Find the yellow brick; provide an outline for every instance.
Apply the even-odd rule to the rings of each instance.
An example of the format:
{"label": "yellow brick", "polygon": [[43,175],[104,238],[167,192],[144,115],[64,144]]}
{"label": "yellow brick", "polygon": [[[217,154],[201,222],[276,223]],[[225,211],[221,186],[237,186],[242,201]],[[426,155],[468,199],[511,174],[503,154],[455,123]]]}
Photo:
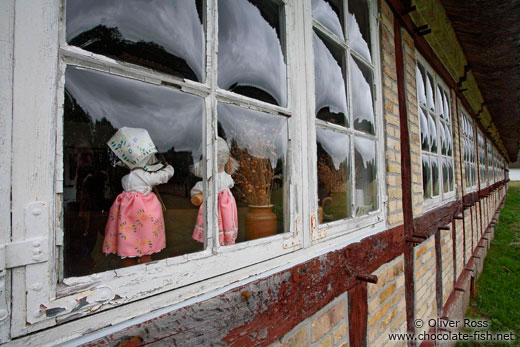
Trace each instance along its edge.
{"label": "yellow brick", "polygon": [[288,347],[297,347],[304,346],[308,345],[307,336],[307,329],[303,328],[285,342],[281,343],[281,346]]}
{"label": "yellow brick", "polygon": [[346,336],[348,328],[347,324],[348,323],[344,322],[335,330],[334,331],[333,335],[334,339],[333,339],[335,344],[336,344],[342,339]]}
{"label": "yellow brick", "polygon": [[392,294],[393,294],[396,288],[396,283],[394,282],[381,292],[379,296],[379,302],[382,303]]}
{"label": "yellow brick", "polygon": [[421,246],[417,251],[416,254],[416,258],[420,258],[423,254],[425,254],[427,250],[427,246],[425,245]]}
{"label": "yellow brick", "polygon": [[402,181],[401,176],[392,176],[388,175],[387,177],[387,181],[388,185],[393,186],[400,186],[402,185]]}
{"label": "yellow brick", "polygon": [[392,307],[399,303],[402,300],[404,300],[404,288],[402,288],[396,292],[392,297],[390,301],[390,306]]}
{"label": "yellow brick", "polygon": [[[385,112],[385,116],[384,117],[387,124],[390,124],[396,126],[400,126],[400,122],[399,117],[395,114],[397,113],[393,112],[395,106],[392,102],[386,101],[385,102],[385,110],[389,112]],[[399,147],[395,149],[400,150],[400,145]]]}
{"label": "yellow brick", "polygon": [[330,335],[318,345],[316,346],[319,347],[331,347],[332,345],[332,338]]}
{"label": "yellow brick", "polygon": [[395,214],[393,214],[388,216],[388,224],[391,225],[396,225],[401,223],[404,221],[402,212],[399,213]]}
{"label": "yellow brick", "polygon": [[331,330],[341,319],[345,318],[346,314],[346,307],[344,301],[340,301],[340,302],[328,311],[324,313],[319,317],[312,322],[311,326],[311,330],[312,342],[314,343]]}
{"label": "yellow brick", "polygon": [[399,331],[399,330],[404,324],[406,320],[406,311],[402,311],[394,321],[391,327],[391,330],[394,331]]}
{"label": "yellow brick", "polygon": [[388,195],[390,199],[394,199],[401,198],[402,196],[402,189],[398,188],[391,188],[389,189],[388,190]]}
{"label": "yellow brick", "polygon": [[392,321],[397,314],[397,310],[395,309],[394,309],[384,318],[380,324],[379,332],[384,332],[388,326]]}
{"label": "yellow brick", "polygon": [[401,172],[401,166],[399,164],[391,163],[387,163],[387,172],[392,173],[396,173],[400,174]]}
{"label": "yellow brick", "polygon": [[382,318],[388,311],[389,307],[389,303],[387,303],[382,307],[375,313],[369,319],[369,326],[372,326]]}

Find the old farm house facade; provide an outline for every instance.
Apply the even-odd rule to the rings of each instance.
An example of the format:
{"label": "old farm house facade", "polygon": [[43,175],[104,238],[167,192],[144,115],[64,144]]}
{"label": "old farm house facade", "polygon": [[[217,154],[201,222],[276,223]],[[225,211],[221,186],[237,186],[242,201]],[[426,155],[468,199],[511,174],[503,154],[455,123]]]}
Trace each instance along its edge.
{"label": "old farm house facade", "polygon": [[[1,0],[0,5],[0,200],[0,342],[16,345],[180,345],[277,345],[378,346],[387,343],[389,332],[426,332],[431,328],[413,326],[416,319],[462,317],[493,236],[495,222],[507,189],[508,163],[516,160],[520,130],[519,2],[432,0],[407,1],[391,0]],[[144,149],[139,136],[126,138],[114,151],[106,144],[122,128],[145,129],[151,141],[146,163],[131,170],[117,163]],[[150,169],[154,155],[172,168]]]}

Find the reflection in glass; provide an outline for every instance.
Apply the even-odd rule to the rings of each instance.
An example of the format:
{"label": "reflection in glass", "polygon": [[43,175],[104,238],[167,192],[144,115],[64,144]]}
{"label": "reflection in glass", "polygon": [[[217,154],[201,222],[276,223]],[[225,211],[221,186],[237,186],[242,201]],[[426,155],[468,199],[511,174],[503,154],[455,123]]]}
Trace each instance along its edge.
{"label": "reflection in glass", "polygon": [[342,69],[343,56],[339,49],[335,49],[332,45],[327,46],[316,33],[313,33],[314,60],[315,66],[315,107],[317,118],[340,125],[349,127],[347,104],[344,75]]}
{"label": "reflection in glass", "polygon": [[427,105],[429,109],[429,110],[434,111],[435,109],[435,102],[433,92],[433,82],[432,84],[433,79],[427,72],[426,75],[426,93]]}
{"label": "reflection in glass", "polygon": [[348,19],[348,35],[351,47],[369,61],[371,61],[370,49],[371,45],[370,30],[370,24],[369,9],[366,0],[349,0],[348,3],[349,12]]}
{"label": "reflection in glass", "polygon": [[431,148],[431,152],[436,153],[437,153],[437,144],[438,142],[437,137],[437,133],[435,121],[432,116],[433,115],[428,115],[428,119],[429,129]]}
{"label": "reflection in glass", "polygon": [[[284,181],[285,174],[288,139],[288,118],[276,116],[261,112],[242,108],[231,104],[220,103],[217,107],[219,137],[225,139],[231,151],[232,156],[238,161],[239,168],[232,176],[235,185],[231,190],[236,200],[238,211],[238,237],[236,242],[240,242],[273,235],[284,232],[284,208],[285,196],[287,188]],[[262,229],[263,222],[256,220],[259,213],[267,221],[268,227]],[[262,207],[260,212],[258,207]]]}
{"label": "reflection in glass", "polygon": [[286,65],[281,41],[284,34],[280,21],[280,10],[275,2],[252,0],[218,0],[219,11],[218,46],[218,87],[240,94],[284,107],[287,106],[287,94]]}
{"label": "reflection in glass", "polygon": [[343,27],[342,23],[341,4],[336,0],[312,0],[312,15],[314,19],[315,19],[340,38],[344,41]]}
{"label": "reflection in glass", "polygon": [[447,154],[448,156],[452,156],[453,143],[453,139],[452,135],[449,124],[445,129],[446,129],[447,136],[448,148]]}
{"label": "reflection in glass", "polygon": [[439,195],[440,191],[439,186],[440,188],[439,171],[439,167],[438,158],[431,155],[430,160],[432,172],[432,178],[433,188],[432,195],[435,196]]}
{"label": "reflection in glass", "polygon": [[441,145],[441,152],[444,156],[445,155],[447,154],[447,150],[448,144],[446,133],[444,126],[444,125],[441,121],[439,124],[440,139]]}
{"label": "reflection in glass", "polygon": [[429,131],[428,130],[428,121],[421,107],[419,110],[420,121],[421,135],[421,144],[422,150],[429,151],[430,151]]}
{"label": "reflection in glass", "polygon": [[351,192],[350,174],[351,170],[350,159],[350,137],[344,134],[328,130],[316,128],[317,146],[318,168],[318,196],[320,208],[319,215],[320,223],[325,223],[349,217],[351,216]]}
{"label": "reflection in glass", "polygon": [[361,137],[355,137],[355,196],[354,200],[355,206],[355,212],[356,216],[364,215],[377,209],[377,177],[376,154],[376,146],[375,142]]}
{"label": "reflection in glass", "polygon": [[354,127],[357,130],[363,131],[371,134],[375,133],[374,109],[372,93],[372,73],[370,69],[361,62],[351,56],[349,58],[351,74],[352,106],[353,111]]}
{"label": "reflection in glass", "polygon": [[431,168],[429,158],[428,156],[423,154],[422,157],[422,167],[423,189],[423,194],[425,198],[429,198],[432,196],[431,183]]}
{"label": "reflection in glass", "polygon": [[443,92],[443,106],[445,118],[446,118],[449,123],[450,120],[450,112],[448,100],[449,100],[447,95],[446,92]]}
{"label": "reflection in glass", "polygon": [[64,238],[64,265],[65,277],[85,275],[122,267],[121,259],[114,255],[104,256],[101,251],[108,210],[117,195],[122,192],[121,178],[129,172],[122,167],[112,165],[114,160],[106,143],[118,129],[124,126],[147,129],[159,152],[176,171],[167,184],[156,186],[167,209],[163,212],[166,232],[166,249],[151,256],[155,260],[203,250],[202,245],[192,240],[191,235],[197,215],[197,209],[191,206],[188,187],[198,179],[190,173],[189,167],[202,158],[202,125],[204,117],[205,104],[202,98],[165,87],[153,85],[138,81],[68,66],[66,73],[64,112],[64,173],[63,196]]}
{"label": "reflection in glass", "polygon": [[449,169],[448,160],[446,159],[442,159],[442,176],[443,192],[445,193],[449,192],[450,187],[449,176]]}
{"label": "reflection in glass", "polygon": [[454,166],[453,161],[451,158],[448,162],[449,168],[448,166],[449,184],[449,190],[452,191],[454,190]]}
{"label": "reflection in glass", "polygon": [[417,64],[416,71],[416,82],[418,91],[419,101],[421,105],[426,105],[426,94],[424,80],[423,74],[424,70],[418,65]]}
{"label": "reflection in glass", "polygon": [[97,53],[185,78],[200,82],[204,82],[204,51],[205,41],[202,20],[202,0],[155,0],[152,7],[147,1],[133,0],[120,1],[116,0],[68,0],[66,8],[67,12],[66,38],[68,43],[91,52]]}
{"label": "reflection in glass", "polygon": [[436,98],[438,107],[437,111],[441,117],[441,118],[445,118],[445,114],[442,96],[441,92],[440,87],[437,86],[436,91]]}

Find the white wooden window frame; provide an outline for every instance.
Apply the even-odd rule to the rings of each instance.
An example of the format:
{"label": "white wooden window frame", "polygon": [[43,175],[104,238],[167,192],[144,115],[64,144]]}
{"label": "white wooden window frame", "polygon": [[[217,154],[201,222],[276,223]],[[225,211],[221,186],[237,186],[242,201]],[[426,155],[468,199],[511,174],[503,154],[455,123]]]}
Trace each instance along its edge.
{"label": "white wooden window frame", "polygon": [[422,104],[419,99],[418,90],[417,93],[418,117],[420,117],[420,110],[422,109],[426,116],[432,115],[435,120],[437,135],[437,153],[424,151],[421,145],[421,162],[422,160],[422,153],[430,156],[434,155],[438,159],[442,160],[444,158],[451,159],[453,163],[452,172],[454,183],[452,191],[444,192],[444,181],[442,178],[442,162],[439,162],[439,195],[425,198],[423,202],[424,212],[426,212],[439,207],[447,203],[455,200],[456,189],[455,174],[455,161],[454,156],[455,148],[453,134],[453,115],[451,111],[452,101],[448,86],[438,75],[417,50],[416,53],[416,64],[420,64],[424,69],[426,73],[433,77],[433,91],[434,95],[438,86],[440,86],[442,91],[446,92],[448,98],[448,102],[450,117],[450,122],[449,127],[451,132],[452,152],[451,157],[447,155],[442,155],[439,126],[441,122],[448,123],[440,120],[439,107],[438,102],[440,101],[435,97],[435,111],[432,112],[427,106]]}
{"label": "white wooden window frame", "polygon": [[[476,175],[478,164],[476,161],[476,154],[475,156],[475,163],[468,161],[464,158],[464,167],[465,171],[464,180],[464,189],[465,193],[476,191],[478,186],[478,180]],[[476,128],[474,120],[470,117],[465,109],[461,106],[460,111],[461,122],[464,122],[464,117],[469,124],[471,128],[472,132],[471,134],[465,134],[461,126],[461,134],[460,138],[464,141],[464,139],[469,142],[472,146],[475,153],[478,149],[478,145],[476,139]],[[466,176],[466,164],[469,164],[470,168],[474,168],[475,172],[475,184],[470,186],[467,185]],[[464,147],[462,147],[463,150],[461,154],[464,157]],[[472,176],[471,171],[468,175]]]}
{"label": "white wooden window frame", "polygon": [[[309,179],[309,186],[311,225],[311,238],[310,242],[314,243],[332,239],[339,236],[346,235],[350,238],[357,238],[363,235],[369,235],[385,229],[386,215],[386,189],[384,176],[385,161],[384,136],[382,116],[382,102],[379,33],[378,2],[374,0],[367,0],[370,25],[371,53],[372,61],[369,61],[349,46],[347,28],[348,0],[343,0],[343,15],[342,28],[346,37],[344,42],[312,16],[311,0],[306,0],[305,22],[305,33],[306,51],[306,56],[313,58],[307,60],[307,91],[308,107],[307,132]],[[351,217],[327,223],[319,224],[318,219],[318,199],[317,154],[316,131],[318,127],[350,136],[350,165],[355,168],[355,154],[354,137],[362,137],[374,141],[376,145],[376,159],[378,183],[377,188],[377,194],[378,208],[364,216],[355,217],[353,208]],[[313,34],[315,30],[334,42],[335,46],[340,47],[344,50],[347,71],[345,75],[347,82],[349,128],[347,128],[315,118],[315,79],[313,41]],[[353,124],[352,104],[350,88],[350,68],[349,59],[350,55],[361,61],[373,71],[373,79],[375,126],[375,134],[371,135],[354,129]],[[351,187],[355,187],[355,175],[351,174]],[[352,197],[356,193],[352,190]]]}
{"label": "white wooden window frame", "polygon": [[[145,298],[233,272],[245,267],[289,254],[301,248],[303,244],[302,219],[302,190],[295,187],[301,184],[301,141],[300,118],[303,112],[297,98],[298,86],[304,85],[297,48],[303,46],[296,30],[296,14],[302,11],[295,1],[271,0],[284,7],[281,24],[285,33],[288,95],[288,107],[280,107],[220,89],[216,85],[217,39],[218,33],[217,0],[206,0],[205,22],[206,38],[206,82],[202,83],[181,79],[149,69],[115,60],[68,45],[65,39],[65,0],[60,3],[42,2],[38,5],[17,2],[17,24],[39,29],[41,33],[36,35],[36,30],[19,30],[24,37],[17,40],[22,46],[15,55],[29,66],[53,66],[45,74],[30,68],[24,79],[15,90],[16,109],[14,115],[15,146],[13,176],[19,177],[13,184],[13,197],[14,215],[13,240],[28,243],[21,245],[34,253],[35,263],[16,268],[13,273],[13,288],[22,288],[13,295],[14,310],[11,336],[16,337],[49,327],[96,312],[100,312]],[[76,66],[109,74],[137,80],[154,85],[162,85],[205,97],[207,121],[204,128],[207,166],[207,176],[216,171],[216,157],[217,101],[289,118],[287,165],[285,176],[287,195],[285,206],[286,233],[266,238],[223,247],[218,244],[218,228],[213,213],[216,209],[216,188],[212,180],[207,180],[206,203],[206,220],[211,234],[207,239],[204,251],[166,259],[150,263],[93,274],[88,276],[67,278],[57,285],[61,264],[60,246],[64,243],[61,225],[61,196],[63,188],[63,106],[65,79],[64,73],[67,66]],[[25,95],[38,95],[39,111],[36,115],[32,103],[22,102]],[[37,39],[46,60],[32,54],[32,40]],[[180,294],[177,300],[185,299],[208,290],[201,284],[198,291]],[[36,76],[36,83],[29,83],[29,76]],[[38,182],[38,188],[23,182]],[[39,18],[34,26],[31,18]],[[26,40],[31,49],[23,45]]]}

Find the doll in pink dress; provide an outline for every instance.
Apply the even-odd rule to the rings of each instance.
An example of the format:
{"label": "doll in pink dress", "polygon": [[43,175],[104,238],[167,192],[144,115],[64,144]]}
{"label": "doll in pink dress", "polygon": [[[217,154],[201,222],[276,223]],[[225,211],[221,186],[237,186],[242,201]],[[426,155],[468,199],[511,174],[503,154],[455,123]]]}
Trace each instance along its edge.
{"label": "doll in pink dress", "polygon": [[173,167],[167,164],[153,164],[157,150],[148,133],[145,129],[123,127],[106,143],[124,165],[131,169],[130,173],[124,176],[121,182],[124,191],[118,195],[111,208],[105,230],[105,235],[103,247],[103,253],[108,254],[114,253],[123,258],[123,265],[128,266],[151,261],[151,254],[159,252],[166,247],[164,220],[161,202],[152,191],[153,186],[165,183],[173,176],[174,171]]}
{"label": "doll in pink dress", "polygon": [[[220,245],[234,245],[237,237],[238,227],[237,208],[235,199],[230,190],[234,185],[234,182],[231,176],[239,167],[238,162],[230,156],[229,148],[225,140],[219,137],[217,140],[217,160],[218,172],[214,178],[218,194],[218,204],[217,202],[218,218],[219,240]],[[192,202],[195,206],[200,206],[192,237],[197,241],[204,243],[204,207],[202,203],[203,199],[202,195],[203,191],[202,181],[198,181],[191,190]],[[193,167],[193,174],[202,178],[202,172],[200,162]]]}

